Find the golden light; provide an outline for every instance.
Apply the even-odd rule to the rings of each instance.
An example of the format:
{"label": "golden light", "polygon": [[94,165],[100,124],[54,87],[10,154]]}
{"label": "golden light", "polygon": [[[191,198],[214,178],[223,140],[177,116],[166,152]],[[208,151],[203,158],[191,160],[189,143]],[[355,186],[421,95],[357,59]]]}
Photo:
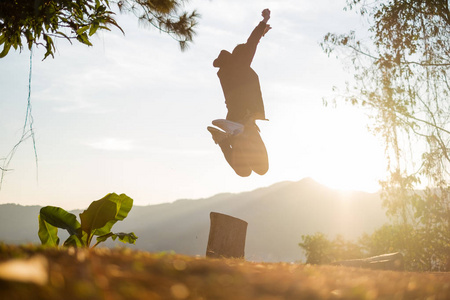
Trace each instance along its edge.
{"label": "golden light", "polygon": [[278,173],[280,177],[295,180],[304,177],[311,177],[315,180],[329,187],[342,190],[356,190],[374,192],[380,189],[378,182],[385,177],[386,162],[382,142],[367,130],[368,119],[361,111],[354,108],[348,108],[326,109],[320,106],[322,119],[311,119],[303,106],[293,105],[294,109],[272,128],[273,123],[264,127],[266,143],[269,151],[271,163],[271,171]]}

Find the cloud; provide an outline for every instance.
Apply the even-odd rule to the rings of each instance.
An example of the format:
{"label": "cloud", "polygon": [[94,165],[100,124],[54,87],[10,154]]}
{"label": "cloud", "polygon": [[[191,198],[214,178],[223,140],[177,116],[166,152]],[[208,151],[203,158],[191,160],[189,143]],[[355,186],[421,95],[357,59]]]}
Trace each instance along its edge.
{"label": "cloud", "polygon": [[92,143],[88,143],[89,146],[95,149],[110,151],[130,151],[134,149],[135,148],[134,143],[133,141],[129,140],[123,140],[115,138],[105,138],[103,139]]}

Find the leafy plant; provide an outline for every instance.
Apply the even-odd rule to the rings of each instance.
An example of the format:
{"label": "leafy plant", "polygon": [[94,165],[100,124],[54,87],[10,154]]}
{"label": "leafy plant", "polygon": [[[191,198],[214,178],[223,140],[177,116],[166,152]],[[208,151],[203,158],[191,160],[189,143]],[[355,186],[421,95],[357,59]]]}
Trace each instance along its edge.
{"label": "leafy plant", "polygon": [[124,194],[118,195],[114,193],[110,193],[101,199],[92,202],[88,208],[80,214],[80,224],[74,214],[70,213],[59,207],[49,206],[41,208],[38,218],[39,222],[39,229],[38,234],[41,241],[42,245],[53,246],[58,246],[60,241],[58,234],[58,228],[68,230],[69,236],[63,245],[65,246],[84,247],[89,247],[95,235],[97,236],[95,246],[111,237],[115,241],[118,237],[121,242],[134,244],[137,238],[133,232],[129,233],[111,233],[112,226],[118,221],[121,221],[126,218],[133,205],[133,200]]}

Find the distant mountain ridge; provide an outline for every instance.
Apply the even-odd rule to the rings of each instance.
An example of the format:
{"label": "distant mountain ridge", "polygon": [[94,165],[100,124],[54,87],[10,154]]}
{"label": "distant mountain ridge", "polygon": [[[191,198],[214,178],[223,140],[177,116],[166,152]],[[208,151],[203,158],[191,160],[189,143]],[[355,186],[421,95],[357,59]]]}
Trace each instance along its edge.
{"label": "distant mountain ridge", "polygon": [[[331,237],[340,234],[347,239],[355,239],[365,232],[371,233],[387,221],[378,193],[352,192],[343,192],[325,187],[309,178],[294,182],[282,182],[266,187],[238,194],[224,193],[206,199],[190,200],[178,200],[172,203],[144,206],[134,206],[126,219],[113,227],[114,231],[133,232],[139,237],[135,245],[129,247],[150,251],[174,251],[178,253],[190,255],[205,255],[206,247],[209,231],[209,215],[212,211],[226,214],[248,221],[248,226],[245,252],[247,260],[275,262],[280,261],[296,261],[304,258],[298,245],[302,235],[322,232]],[[0,241],[11,243],[39,242],[37,234],[38,226],[37,217],[41,206],[23,206],[12,204],[2,204],[0,208]],[[72,213],[78,215],[80,210]]]}

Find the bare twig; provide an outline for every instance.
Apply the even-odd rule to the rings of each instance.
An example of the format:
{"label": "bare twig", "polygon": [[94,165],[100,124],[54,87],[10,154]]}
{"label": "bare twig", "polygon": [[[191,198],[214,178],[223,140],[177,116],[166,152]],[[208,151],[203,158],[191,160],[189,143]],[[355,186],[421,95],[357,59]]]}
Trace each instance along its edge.
{"label": "bare twig", "polygon": [[33,124],[34,122],[32,114],[31,99],[31,89],[32,67],[32,51],[30,48],[30,57],[29,80],[28,91],[27,110],[24,125],[22,130],[22,134],[19,140],[4,159],[3,165],[0,168],[1,173],[0,182],[0,191],[2,186],[5,174],[8,170],[10,172],[9,165],[13,158],[20,144],[27,140],[27,139],[31,137],[33,142],[33,147],[35,156],[36,170],[36,176],[38,179],[38,159],[35,138]]}

